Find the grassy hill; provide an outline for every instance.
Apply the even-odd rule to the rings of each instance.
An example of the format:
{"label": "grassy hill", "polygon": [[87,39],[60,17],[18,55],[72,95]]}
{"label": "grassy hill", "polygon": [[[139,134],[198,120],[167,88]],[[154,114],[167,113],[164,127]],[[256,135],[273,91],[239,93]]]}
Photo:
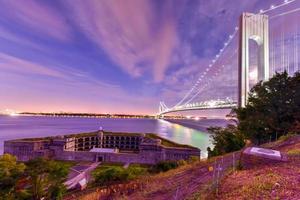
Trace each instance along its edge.
{"label": "grassy hill", "polygon": [[[229,154],[209,160],[186,165],[173,170],[146,178],[141,182],[145,183],[142,191],[137,191],[126,197],[117,197],[117,199],[150,199],[154,200],[169,199],[226,199],[230,200],[243,199],[300,199],[300,136],[295,136],[283,139],[277,142],[265,144],[266,147],[281,151],[287,153],[289,161],[285,163],[277,163],[271,166],[259,167],[254,166],[246,170],[232,170],[231,166],[228,162],[233,155]],[[224,170],[224,176],[220,180],[218,187],[213,187],[214,173],[210,170],[216,160],[223,162]],[[239,152],[235,152],[237,158]]]}

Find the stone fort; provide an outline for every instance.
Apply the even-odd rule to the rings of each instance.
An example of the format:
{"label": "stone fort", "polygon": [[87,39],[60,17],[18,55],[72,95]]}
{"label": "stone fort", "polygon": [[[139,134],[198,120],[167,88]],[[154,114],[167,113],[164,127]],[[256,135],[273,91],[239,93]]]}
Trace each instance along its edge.
{"label": "stone fort", "polygon": [[200,158],[200,149],[187,145],[178,144],[160,137],[155,134],[128,133],[108,132],[101,130],[95,132],[40,138],[31,138],[11,140],[4,142],[4,153],[8,153],[16,156],[19,161],[27,161],[39,157],[59,160],[80,161],[103,162],[133,163],[148,164],[154,164],[163,161],[168,161],[187,160],[193,157]]}

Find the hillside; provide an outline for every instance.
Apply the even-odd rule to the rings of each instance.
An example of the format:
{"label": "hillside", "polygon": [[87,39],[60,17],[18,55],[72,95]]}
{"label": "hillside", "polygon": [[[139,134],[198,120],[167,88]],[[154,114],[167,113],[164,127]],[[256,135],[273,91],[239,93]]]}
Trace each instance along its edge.
{"label": "hillside", "polygon": [[[149,199],[153,200],[172,199],[256,199],[300,199],[300,136],[295,136],[287,139],[264,145],[266,147],[285,152],[288,154],[288,162],[282,163],[276,163],[271,166],[259,167],[253,166],[253,168],[245,170],[232,170],[232,161],[234,157],[237,158],[239,153],[231,154],[211,160],[184,166],[177,169],[153,176],[143,180],[144,184],[142,190],[135,192],[128,196],[117,197],[116,199]],[[225,174],[220,180],[219,187],[213,187],[212,182],[216,183],[215,180],[216,174],[209,170],[218,162],[223,170],[219,173]]]}
{"label": "hillside", "polygon": [[254,165],[252,169],[238,171],[228,174],[222,181],[218,196],[221,199],[235,200],[238,199],[300,199],[300,136],[294,137],[282,142],[277,142],[266,145],[274,149],[287,153],[288,157],[288,162],[281,163],[277,163],[271,166],[256,167]]}
{"label": "hillside", "polygon": [[[179,200],[218,199],[226,200],[245,199],[300,199],[300,135],[282,138],[276,142],[264,144],[262,147],[281,151],[287,154],[288,162],[272,162],[267,166],[261,166],[262,163],[257,163],[252,165],[246,169],[241,169],[243,164],[239,165],[240,151],[209,159],[183,165],[175,169],[154,175],[150,174],[129,182],[117,183],[106,188],[91,188],[87,190],[75,192],[64,199],[73,199],[75,195],[79,199],[84,200],[99,199],[99,195],[103,192],[107,194],[101,197],[101,199],[138,200],[166,200],[175,199]],[[109,195],[107,192],[109,188]]]}

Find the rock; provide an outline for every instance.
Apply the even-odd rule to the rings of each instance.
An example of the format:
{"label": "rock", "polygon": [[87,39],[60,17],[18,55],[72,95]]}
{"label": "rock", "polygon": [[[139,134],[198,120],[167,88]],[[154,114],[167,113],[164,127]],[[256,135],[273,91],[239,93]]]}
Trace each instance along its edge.
{"label": "rock", "polygon": [[285,162],[287,161],[287,157],[286,154],[275,150],[257,147],[248,147],[242,152],[241,157],[241,163],[244,169],[251,168],[256,166],[267,165],[272,165],[279,162]]}

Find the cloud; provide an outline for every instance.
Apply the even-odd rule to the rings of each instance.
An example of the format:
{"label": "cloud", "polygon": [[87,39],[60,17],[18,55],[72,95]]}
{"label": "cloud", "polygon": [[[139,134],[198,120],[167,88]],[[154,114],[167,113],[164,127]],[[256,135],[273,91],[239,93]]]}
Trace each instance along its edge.
{"label": "cloud", "polygon": [[0,67],[1,73],[8,72],[12,73],[27,74],[35,74],[44,75],[56,78],[63,78],[67,77],[64,74],[57,70],[51,69],[50,67],[46,67],[42,65],[23,59],[0,52]]}
{"label": "cloud", "polygon": [[158,14],[154,9],[150,1],[131,0],[127,1],[122,1],[118,0],[112,1],[98,1],[94,0],[86,1],[74,1],[72,0],[67,2],[67,7],[71,8],[73,14],[74,20],[87,37],[103,48],[112,60],[126,72],[133,77],[139,77],[148,71],[151,70],[155,81],[159,82],[163,80],[165,72],[169,65],[171,54],[176,42],[176,28],[172,16],[165,14],[166,10],[163,10],[159,17],[155,16]]}
{"label": "cloud", "polygon": [[45,2],[34,0],[27,0],[23,2],[16,0],[10,0],[8,1],[2,1],[0,8],[2,18],[8,20],[12,19],[16,24],[20,24],[24,25],[28,29],[33,29],[33,32],[38,32],[41,36],[46,35],[50,36],[56,39],[63,41],[69,41],[71,36],[70,27],[66,22],[65,18],[58,12],[50,6],[45,4]]}
{"label": "cloud", "polygon": [[[156,105],[158,101],[157,97],[150,97],[146,95],[133,94],[128,92],[118,85],[105,82],[92,77],[88,74],[75,69],[71,69],[70,66],[60,65],[58,69],[50,64],[41,64],[22,58],[17,57],[0,52],[0,78],[1,82],[0,87],[0,109],[11,108],[24,111],[38,111],[50,112],[54,111],[85,112],[114,113],[151,113]],[[22,103],[19,102],[22,98]]]}

